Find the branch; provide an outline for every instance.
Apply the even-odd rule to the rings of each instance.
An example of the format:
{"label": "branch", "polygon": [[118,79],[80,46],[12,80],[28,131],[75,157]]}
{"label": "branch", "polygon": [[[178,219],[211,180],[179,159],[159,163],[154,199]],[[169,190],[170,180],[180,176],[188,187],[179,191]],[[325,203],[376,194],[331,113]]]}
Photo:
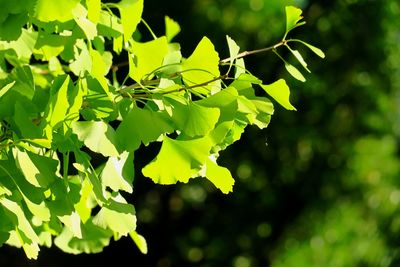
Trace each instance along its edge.
{"label": "branch", "polygon": [[245,51],[240,53],[234,57],[232,59],[231,57],[220,60],[220,64],[224,63],[245,57],[249,55],[256,54],[273,50],[281,46],[286,44],[287,41],[286,40],[282,40],[282,41],[272,46],[260,49],[248,51]]}
{"label": "branch", "polygon": [[[167,94],[171,93],[178,92],[199,87],[207,86],[209,84],[215,81],[227,79],[227,75],[221,75],[217,77],[215,77],[212,79],[202,83],[191,85],[193,86],[183,86],[179,88],[173,90],[161,92],[157,92],[160,94]],[[151,94],[151,90],[149,93],[140,93],[136,94],[134,93],[122,92],[121,95],[123,96],[127,96],[127,95],[131,98],[146,97],[150,95]]]}

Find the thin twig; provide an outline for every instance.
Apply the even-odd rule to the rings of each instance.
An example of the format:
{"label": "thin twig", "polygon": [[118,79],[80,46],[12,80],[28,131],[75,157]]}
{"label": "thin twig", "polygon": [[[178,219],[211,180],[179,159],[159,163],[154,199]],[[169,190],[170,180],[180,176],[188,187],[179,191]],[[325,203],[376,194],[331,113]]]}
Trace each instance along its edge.
{"label": "thin twig", "polygon": [[285,44],[286,44],[286,40],[284,40],[272,46],[260,49],[248,51],[245,51],[240,53],[236,56],[232,58],[231,57],[220,60],[219,64],[223,63],[226,63],[230,61],[231,61],[245,57],[249,55],[256,54],[273,50]]}

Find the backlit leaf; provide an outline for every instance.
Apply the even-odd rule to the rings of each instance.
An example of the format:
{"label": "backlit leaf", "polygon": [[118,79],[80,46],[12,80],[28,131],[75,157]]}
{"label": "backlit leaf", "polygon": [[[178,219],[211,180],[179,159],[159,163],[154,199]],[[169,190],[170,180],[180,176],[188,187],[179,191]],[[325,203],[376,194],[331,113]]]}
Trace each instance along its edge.
{"label": "backlit leaf", "polygon": [[286,15],[286,33],[287,33],[294,28],[300,26],[304,24],[306,22],[299,22],[303,17],[301,16],[302,12],[302,10],[293,6],[287,6],[285,7]]}
{"label": "backlit leaf", "polygon": [[114,130],[107,124],[101,121],[77,121],[73,122],[71,126],[73,131],[78,137],[79,140],[83,142],[88,148],[94,152],[99,153],[105,156],[118,156],[119,154],[115,146],[116,142],[116,136]]}
{"label": "backlit leaf", "polygon": [[166,36],[169,43],[181,30],[181,29],[178,23],[169,17],[167,16],[165,16],[165,26]]}
{"label": "backlit leaf", "polygon": [[97,24],[100,18],[101,4],[101,0],[86,0],[86,2],[88,9],[88,17],[93,23]]}
{"label": "backlit leaf", "polygon": [[230,171],[226,168],[224,167],[218,166],[218,164],[213,161],[209,159],[208,159],[206,163],[206,176],[208,180],[209,180],[219,189],[225,194],[227,194],[233,190],[234,180],[231,175]]}
{"label": "backlit leaf", "polygon": [[317,55],[322,58],[325,58],[325,56],[324,52],[320,49],[308,43],[301,40],[296,39],[292,41],[294,41],[299,42],[306,46],[307,47],[313,52]]}
{"label": "backlit leaf", "polygon": [[50,0],[37,0],[35,7],[35,17],[39,20],[45,22],[57,21],[64,22],[73,19],[72,11],[76,6],[79,2],[79,0],[56,0],[58,1]]}
{"label": "backlit leaf", "polygon": [[306,80],[304,76],[302,74],[298,69],[289,63],[287,62],[285,62],[285,67],[286,69],[293,77],[302,82],[305,82]]}
{"label": "backlit leaf", "polygon": [[146,254],[147,254],[148,250],[147,243],[144,237],[136,232],[137,231],[133,231],[129,233],[129,235],[135,243],[139,249],[141,253]]}
{"label": "backlit leaf", "polygon": [[279,79],[279,80],[271,84],[267,85],[261,85],[262,88],[273,98],[281,105],[286,109],[289,110],[296,110],[294,106],[290,103],[289,96],[290,96],[290,92],[289,88],[286,83],[284,79]]}
{"label": "backlit leaf", "polygon": [[211,149],[212,143],[210,139],[205,137],[191,140],[174,140],[164,136],[162,146],[160,151],[156,158],[142,169],[142,173],[146,176],[152,179],[155,183],[164,184],[174,184],[178,181],[186,183],[192,176],[197,173],[201,165],[203,165],[206,161]]}
{"label": "backlit leaf", "polygon": [[136,29],[137,26],[141,20],[141,18],[143,10],[143,4],[144,0],[123,0],[116,5],[118,5],[121,16],[121,20],[123,28],[125,42],[129,40]]}
{"label": "backlit leaf", "polygon": [[134,176],[133,159],[133,155],[127,152],[123,152],[119,157],[110,157],[106,163],[104,168],[101,173],[101,180],[104,186],[110,187],[113,191],[117,191],[122,190],[127,192],[132,193],[132,184]]}
{"label": "backlit leaf", "polygon": [[153,112],[147,109],[133,108],[124,119],[117,129],[117,138],[122,150],[125,150],[131,152],[135,150],[139,147],[141,142],[147,146],[150,142],[156,141],[162,134],[169,133],[173,132],[173,128],[170,124],[170,122],[167,115],[161,112]]}
{"label": "backlit leaf", "polygon": [[98,214],[94,217],[93,222],[97,225],[103,228],[108,228],[122,236],[125,236],[136,229],[136,222],[135,209],[131,204],[127,204],[120,196],[113,200],[109,204],[102,207]]}
{"label": "backlit leaf", "polygon": [[132,43],[133,57],[129,55],[129,76],[137,82],[140,83],[143,78],[151,79],[152,76],[147,76],[162,65],[164,57],[165,57],[168,51],[168,45],[167,40],[165,36],[164,36],[148,42],[143,43],[135,42]]}
{"label": "backlit leaf", "polygon": [[177,125],[179,129],[183,131],[187,135],[192,137],[199,136],[203,136],[209,133],[213,129],[219,118],[220,112],[218,108],[211,108],[205,107],[200,105],[195,102],[192,102],[185,105],[176,102],[173,106],[173,114],[172,119]]}
{"label": "backlit leaf", "polygon": [[[196,92],[207,95],[220,91],[220,80],[212,81],[212,80],[220,76],[219,67],[219,56],[217,52],[216,52],[212,43],[207,37],[203,37],[190,57],[182,63],[182,75],[184,83],[189,86],[196,86],[193,90]],[[202,86],[198,86],[200,84],[205,84]]]}

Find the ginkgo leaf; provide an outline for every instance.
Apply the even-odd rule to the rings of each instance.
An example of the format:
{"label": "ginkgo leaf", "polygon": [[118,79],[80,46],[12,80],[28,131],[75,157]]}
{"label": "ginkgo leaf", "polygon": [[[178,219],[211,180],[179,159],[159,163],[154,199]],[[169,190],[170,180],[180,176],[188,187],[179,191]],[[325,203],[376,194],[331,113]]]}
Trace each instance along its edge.
{"label": "ginkgo leaf", "polygon": [[285,7],[286,15],[286,33],[287,33],[296,27],[303,25],[306,22],[299,22],[303,17],[301,16],[302,12],[302,10],[296,7],[292,6],[287,6]]}
{"label": "ginkgo leaf", "polygon": [[47,188],[57,177],[56,174],[58,163],[56,160],[27,151],[22,152],[18,149],[14,149],[13,152],[17,164],[27,180],[29,182],[34,186]]}
{"label": "ginkgo leaf", "polygon": [[173,128],[171,125],[167,115],[161,112],[153,112],[146,109],[134,108],[127,115],[119,126],[116,131],[118,140],[121,150],[125,150],[130,152],[135,150],[139,147],[141,142],[146,145],[153,141],[156,141],[162,134],[169,133],[173,132]]}
{"label": "ginkgo leaf", "polygon": [[133,58],[131,54],[129,57],[129,76],[137,82],[140,83],[143,78],[151,79],[153,76],[145,76],[151,74],[155,70],[161,66],[164,58],[168,52],[168,44],[167,40],[165,36],[156,39],[148,42],[142,43],[132,41]]}
{"label": "ginkgo leaf", "polygon": [[103,228],[108,228],[122,236],[125,236],[136,229],[136,221],[135,210],[133,205],[125,203],[127,201],[123,201],[121,195],[115,199],[124,202],[119,202],[115,200],[111,200],[110,203],[102,207],[98,214],[93,218],[93,223]]}
{"label": "ginkgo leaf", "polygon": [[80,193],[80,198],[79,202],[74,205],[75,208],[82,222],[85,223],[88,221],[91,216],[91,210],[92,210],[89,204],[90,196],[91,195],[93,191],[93,187],[89,181],[89,179],[84,179],[82,182]]}
{"label": "ginkgo leaf", "polygon": [[173,114],[172,119],[176,124],[179,130],[183,131],[187,135],[191,137],[199,136],[203,136],[210,132],[213,129],[219,118],[220,112],[218,108],[213,108],[205,107],[200,105],[195,102],[191,102],[186,105],[179,103],[175,103],[173,106]]}
{"label": "ginkgo leaf", "polygon": [[226,36],[226,37],[228,45],[230,56],[230,69],[231,67],[235,61],[238,54],[240,50],[240,48],[232,38],[227,35]]}
{"label": "ginkgo leaf", "polygon": [[324,52],[320,49],[308,43],[301,40],[296,39],[292,39],[292,41],[300,42],[301,43],[307,47],[313,52],[317,55],[322,58],[325,58],[325,56]]}
{"label": "ginkgo leaf", "polygon": [[292,49],[288,46],[287,46],[290,51],[295,57],[304,68],[305,69],[310,73],[312,72],[308,69],[307,64],[300,53],[298,52],[300,51]]}
{"label": "ginkgo leaf", "polygon": [[73,19],[72,11],[80,1],[78,0],[56,0],[58,1],[50,0],[37,0],[35,7],[35,17],[39,20],[43,22],[49,22],[54,21],[65,22],[69,20]]}
{"label": "ginkgo leaf", "polygon": [[94,224],[90,220],[82,226],[82,235],[84,238],[80,238],[74,237],[70,230],[66,226],[63,230],[55,239],[54,243],[55,243],[57,247],[68,253],[77,254],[84,252],[87,253],[98,253],[102,251],[104,247],[108,245],[110,241],[110,237],[114,234],[111,230],[100,227]]}
{"label": "ginkgo leaf", "polygon": [[119,9],[121,16],[121,21],[123,29],[125,42],[129,40],[136,29],[137,26],[141,20],[141,18],[143,10],[143,6],[144,0],[121,0],[117,5]]}
{"label": "ginkgo leaf", "polygon": [[13,87],[16,82],[17,81],[12,81],[14,82],[11,82],[7,84],[0,89],[0,98],[4,95]]}
{"label": "ginkgo leaf", "polygon": [[0,201],[3,207],[16,216],[15,226],[21,231],[22,231],[27,239],[32,243],[36,243],[36,244],[40,241],[38,237],[31,224],[26,217],[23,210],[22,209],[17,203],[6,198],[2,198]]}
{"label": "ginkgo leaf", "polygon": [[58,216],[58,217],[63,224],[70,230],[73,235],[74,236],[78,238],[82,238],[81,221],[81,220],[78,213],[74,211],[70,214],[61,216]]}
{"label": "ginkgo leaf", "polygon": [[101,0],[86,0],[86,2],[88,10],[88,19],[92,21],[93,23],[97,24],[100,18],[101,4]]}
{"label": "ginkgo leaf", "polygon": [[142,169],[142,173],[146,176],[152,179],[155,183],[164,184],[174,184],[178,181],[186,183],[191,178],[193,174],[197,173],[201,165],[205,163],[209,154],[212,144],[211,140],[207,137],[190,140],[174,140],[164,136],[162,146],[160,151],[156,158]]}
{"label": "ginkgo leaf", "polygon": [[207,37],[203,37],[190,57],[182,63],[182,75],[184,83],[189,86],[204,84],[204,86],[198,86],[192,90],[199,93],[208,95],[212,92],[215,93],[220,90],[220,80],[211,81],[220,76],[219,67],[219,57],[217,52],[216,52],[212,43]]}
{"label": "ginkgo leaf", "polygon": [[299,70],[295,67],[289,63],[285,61],[285,67],[286,69],[289,73],[293,77],[302,82],[305,82],[306,80],[305,78]]}
{"label": "ginkgo leaf", "polygon": [[88,11],[82,4],[78,4],[72,11],[73,16],[75,21],[81,29],[82,29],[86,36],[89,40],[93,40],[97,35],[97,31],[96,24],[91,21],[87,18],[88,12]]}
{"label": "ginkgo leaf", "polygon": [[88,148],[94,152],[99,153],[107,157],[110,156],[118,156],[119,154],[115,146],[117,142],[115,132],[112,127],[104,122],[100,121],[75,121],[71,125],[73,132],[77,135],[79,140],[83,142]]}
{"label": "ginkgo leaf", "polygon": [[167,16],[165,16],[165,26],[166,36],[169,43],[181,30],[181,29],[178,23],[169,17]]}
{"label": "ginkgo leaf", "polygon": [[206,178],[209,180],[219,189],[225,194],[232,192],[234,183],[235,182],[230,172],[227,168],[219,166],[218,164],[210,159],[207,159],[205,169],[206,167]]}
{"label": "ginkgo leaf", "polygon": [[122,190],[127,192],[132,193],[132,185],[134,173],[133,162],[133,153],[124,152],[118,157],[110,157],[106,163],[104,168],[101,173],[101,180],[104,186],[110,187],[113,191],[117,191]]}
{"label": "ginkgo leaf", "polygon": [[129,233],[129,235],[135,243],[139,249],[141,253],[146,254],[147,254],[148,250],[147,243],[144,237],[136,232],[137,231],[133,231]]}
{"label": "ginkgo leaf", "polygon": [[290,92],[289,88],[286,83],[284,79],[279,79],[279,80],[271,84],[267,85],[261,85],[262,88],[273,98],[281,105],[288,110],[296,110],[294,106],[290,103],[289,96],[290,96]]}

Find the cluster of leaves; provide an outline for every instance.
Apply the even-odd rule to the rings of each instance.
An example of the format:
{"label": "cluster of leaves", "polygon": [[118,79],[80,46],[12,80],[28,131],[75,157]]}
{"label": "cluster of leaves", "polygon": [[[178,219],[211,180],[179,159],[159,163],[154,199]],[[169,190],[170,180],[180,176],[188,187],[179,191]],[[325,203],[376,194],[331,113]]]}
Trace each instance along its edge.
{"label": "cluster of leaves", "polygon": [[[171,18],[165,17],[166,34],[159,38],[149,29],[155,40],[144,42],[134,38],[137,26],[142,21],[143,0],[123,0],[118,3],[103,3],[99,0],[25,0],[23,5],[6,4],[0,17],[0,124],[0,242],[23,248],[28,258],[37,258],[40,245],[50,246],[54,244],[68,253],[98,252],[108,245],[111,238],[117,239],[128,234],[144,253],[147,249],[145,241],[136,231],[135,207],[124,199],[122,192],[133,193],[134,153],[142,144],[160,142],[162,147],[154,159],[141,172],[158,184],[171,184],[185,182],[194,177],[205,177],[224,193],[231,192],[234,181],[228,169],[217,165],[218,153],[240,138],[246,126],[252,124],[262,128],[267,127],[274,109],[270,99],[255,95],[254,86],[260,87],[286,109],[295,110],[289,101],[289,88],[283,79],[267,85],[246,71],[243,58],[252,52],[239,52],[240,48],[231,38],[227,37],[230,54],[229,58],[221,60],[210,40],[205,36],[189,57],[184,58],[180,51],[180,45],[171,41],[181,29]],[[286,40],[287,33],[301,24],[301,10],[287,6],[287,27],[283,40],[267,50],[275,50],[281,46],[286,46],[307,70],[306,64],[299,53],[289,47],[288,42],[301,42],[322,58],[322,51],[300,40]],[[115,73],[119,66],[113,63],[116,56],[125,57],[129,71],[123,82],[119,82]],[[298,70],[285,61],[285,66],[296,79],[305,80]],[[104,157],[104,164],[94,164],[93,157]]]}

